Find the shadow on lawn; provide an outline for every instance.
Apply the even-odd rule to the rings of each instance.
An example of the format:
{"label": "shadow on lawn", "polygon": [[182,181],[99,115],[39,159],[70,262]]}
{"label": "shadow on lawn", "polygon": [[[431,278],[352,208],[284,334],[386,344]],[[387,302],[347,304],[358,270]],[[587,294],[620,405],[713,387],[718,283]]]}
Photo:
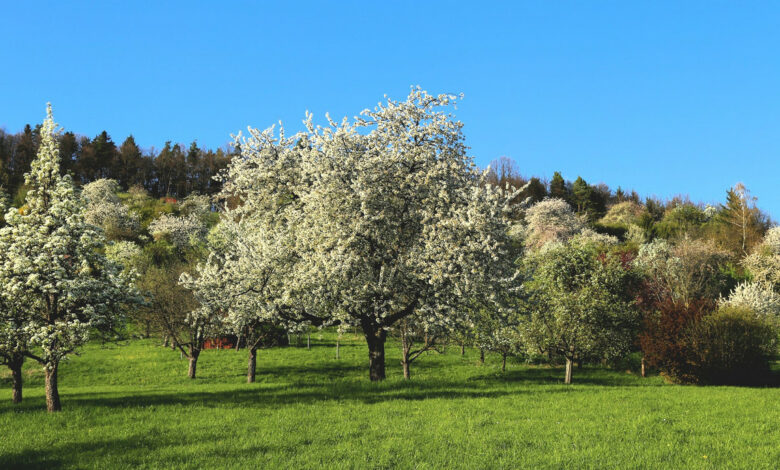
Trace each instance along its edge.
{"label": "shadow on lawn", "polygon": [[[173,436],[157,435],[152,436],[139,434],[125,438],[96,440],[89,442],[74,442],[46,447],[25,450],[14,453],[7,453],[0,455],[0,469],[51,469],[94,466],[96,459],[110,455],[122,454],[121,467],[130,467],[147,468],[149,465],[148,456],[153,455],[160,459],[158,451],[168,448],[183,447],[203,442],[188,442],[180,435]],[[224,446],[210,453],[228,461],[246,457],[247,453],[252,454],[261,454],[274,451],[272,447],[261,445],[256,445],[249,448],[231,450]],[[192,458],[176,453],[166,458],[164,464],[167,467],[186,468],[192,465]],[[154,465],[160,465],[160,461],[156,460]]]}
{"label": "shadow on lawn", "polygon": [[[468,399],[558,393],[574,393],[592,391],[595,386],[619,387],[634,386],[648,386],[640,379],[630,376],[626,377],[593,369],[585,369],[575,378],[575,386],[557,385],[562,383],[562,370],[557,368],[538,368],[509,371],[502,373],[491,372],[466,378],[444,379],[437,377],[422,378],[403,381],[393,378],[381,383],[372,383],[365,379],[324,382],[302,376],[296,377],[295,372],[305,374],[311,370],[289,366],[263,370],[263,376],[270,378],[297,378],[288,384],[264,384],[262,378],[258,384],[234,384],[233,388],[210,391],[205,389],[211,384],[194,383],[195,387],[185,385],[163,391],[138,389],[136,393],[122,391],[123,395],[102,392],[62,393],[64,407],[104,407],[113,408],[179,405],[207,407],[240,406],[248,408],[276,408],[281,406],[325,402],[356,402],[370,404],[399,400],[414,401],[432,399]],[[36,397],[26,401],[19,410],[34,410],[40,407],[43,397]],[[533,389],[522,385],[549,385],[543,388]],[[359,366],[334,367],[340,369],[353,369]]]}

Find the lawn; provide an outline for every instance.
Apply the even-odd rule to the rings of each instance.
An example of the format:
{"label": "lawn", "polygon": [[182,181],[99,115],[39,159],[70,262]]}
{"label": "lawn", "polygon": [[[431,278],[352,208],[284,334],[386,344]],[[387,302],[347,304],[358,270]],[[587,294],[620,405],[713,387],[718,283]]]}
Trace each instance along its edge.
{"label": "lawn", "polygon": [[666,385],[659,377],[642,378],[623,372],[593,367],[575,371],[573,386],[562,385],[562,368],[533,367],[510,361],[506,373],[500,371],[500,358],[488,355],[486,365],[479,365],[475,350],[462,357],[457,347],[422,357],[412,367],[412,381],[402,381],[397,344],[388,344],[388,380],[377,384],[368,382],[366,347],[362,341],[349,335],[342,343],[340,360],[335,359],[334,336],[327,332],[312,335],[312,348],[291,346],[260,351],[256,384],[245,384],[245,353],[228,350],[206,352],[200,358],[197,380],[186,379],[187,363],[176,353],[145,340],[116,345],[92,344],[61,367],[60,384],[63,412],[49,415],[45,410],[41,372],[35,364],[27,364],[23,405],[11,405],[8,370],[0,371],[0,468],[411,468],[428,469],[459,468],[778,468],[780,464],[780,388],[703,387]]}

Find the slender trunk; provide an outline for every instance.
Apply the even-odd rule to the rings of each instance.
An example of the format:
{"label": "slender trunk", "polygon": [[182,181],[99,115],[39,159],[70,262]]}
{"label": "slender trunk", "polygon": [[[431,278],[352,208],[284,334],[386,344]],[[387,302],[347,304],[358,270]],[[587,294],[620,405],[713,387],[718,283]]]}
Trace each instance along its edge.
{"label": "slender trunk", "polygon": [[9,366],[12,372],[12,403],[17,404],[22,402],[22,387],[23,383],[22,368],[24,360],[24,356],[20,356],[10,362]]}
{"label": "slender trunk", "polygon": [[145,320],[145,334],[144,338],[147,339],[151,336],[151,322],[147,320],[146,322]]}
{"label": "slender trunk", "polygon": [[386,331],[380,328],[378,331],[364,330],[369,352],[369,372],[371,381],[379,381],[384,380],[386,376],[385,371],[385,351]]}
{"label": "slender trunk", "polygon": [[464,356],[465,354],[465,345],[462,341],[460,345],[461,356]]}
{"label": "slender trunk", "polygon": [[45,389],[47,408],[48,412],[56,412],[61,411],[61,405],[58,390],[58,362],[54,362],[54,363],[45,368]]}
{"label": "slender trunk", "polygon": [[485,353],[484,349],[480,348],[480,356],[479,360],[480,364],[484,364],[485,360]]}
{"label": "slender trunk", "polygon": [[336,345],[336,359],[339,360],[340,358],[340,338],[337,338]]}
{"label": "slender trunk", "polygon": [[200,349],[192,349],[190,353],[189,360],[189,364],[188,377],[191,379],[195,379],[196,375],[197,363],[200,352]]}
{"label": "slender trunk", "polygon": [[506,362],[507,356],[506,354],[502,354],[502,372],[505,372],[506,366]]}
{"label": "slender trunk", "polygon": [[403,372],[403,377],[406,381],[410,379],[410,366],[409,355],[411,347],[404,325],[401,329],[401,339],[402,357],[401,361]]}
{"label": "slender trunk", "polygon": [[311,348],[310,337],[310,333],[308,333],[307,336],[307,350],[310,350]]}
{"label": "slender trunk", "polygon": [[255,383],[256,370],[257,354],[257,349],[249,346],[248,364],[247,379],[247,383]]}
{"label": "slender trunk", "polygon": [[572,382],[572,370],[573,368],[572,359],[567,357],[566,360],[565,379],[564,383],[567,384],[571,384]]}
{"label": "slender trunk", "polygon": [[645,360],[644,355],[641,359],[641,375],[642,377],[646,377],[646,373]]}

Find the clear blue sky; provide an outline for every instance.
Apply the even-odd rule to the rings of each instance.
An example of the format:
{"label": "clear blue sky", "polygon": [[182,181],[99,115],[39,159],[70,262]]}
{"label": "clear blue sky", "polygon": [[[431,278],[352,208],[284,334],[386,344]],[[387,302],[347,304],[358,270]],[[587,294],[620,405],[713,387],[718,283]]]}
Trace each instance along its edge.
{"label": "clear blue sky", "polygon": [[297,2],[107,2],[106,6],[77,2],[16,2],[4,2],[0,10],[0,126],[14,132],[43,118],[46,100],[54,102],[55,118],[69,130],[92,137],[104,129],[119,143],[131,132],[142,147],[159,147],[167,140],[217,147],[248,125],[264,128],[280,120],[296,131],[307,108],[322,122],[326,111],[337,117],[354,114],[387,95],[402,98],[414,83],[432,92],[462,92],[467,95],[457,111],[473,154],[481,165],[503,155],[517,159],[524,174],[549,177],[556,169],[572,180],[580,175],[590,182],[636,189],[640,194],[667,197],[683,192],[703,202],[722,202],[727,188],[742,180],[776,220],[780,213],[780,4],[768,2],[544,2]]}

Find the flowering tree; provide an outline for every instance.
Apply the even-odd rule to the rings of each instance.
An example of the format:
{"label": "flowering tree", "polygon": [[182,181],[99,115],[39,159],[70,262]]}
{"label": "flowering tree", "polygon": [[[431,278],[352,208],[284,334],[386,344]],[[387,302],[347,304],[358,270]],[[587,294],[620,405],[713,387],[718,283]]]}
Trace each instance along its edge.
{"label": "flowering tree", "polygon": [[549,198],[536,203],[527,210],[525,220],[527,225],[526,230],[526,243],[529,248],[538,249],[551,242],[561,242],[566,241],[582,231],[584,227],[582,220],[573,212],[570,205],[562,199],[554,198]]}
{"label": "flowering tree", "polygon": [[557,353],[566,360],[565,384],[572,383],[572,361],[596,354],[613,357],[622,354],[630,347],[639,318],[630,298],[632,278],[630,271],[617,256],[597,252],[594,245],[575,241],[558,244],[535,255],[528,261],[532,264],[534,280],[529,283],[534,306],[524,328],[524,336],[529,344],[541,350]]}
{"label": "flowering tree", "polygon": [[780,293],[780,227],[774,227],[769,229],[762,243],[757,246],[751,254],[744,258],[742,263],[748,270],[752,276],[754,281],[771,286]]}
{"label": "flowering tree", "polygon": [[136,235],[140,228],[139,218],[134,214],[130,214],[127,207],[122,204],[116,193],[119,189],[119,185],[115,180],[107,179],[100,179],[85,185],[82,191],[82,195],[86,201],[87,205],[85,216],[86,222],[102,228],[108,238],[112,239],[131,238]]}
{"label": "flowering tree", "polygon": [[4,254],[0,267],[0,285],[5,299],[17,302],[24,319],[16,325],[31,338],[25,354],[44,365],[48,411],[61,410],[57,385],[58,363],[87,341],[91,329],[110,329],[120,322],[118,306],[133,299],[130,279],[122,275],[120,266],[106,259],[100,252],[104,239],[102,232],[86,222],[84,202],[68,177],[60,177],[57,131],[49,106],[41,131],[41,140],[38,154],[24,180],[29,189],[23,208],[6,212],[6,226],[0,229],[0,253]]}
{"label": "flowering tree", "polygon": [[760,317],[779,325],[780,317],[780,295],[773,290],[771,286],[764,283],[752,282],[739,283],[726,299],[721,299],[719,303],[721,307],[743,307],[748,309]]}
{"label": "flowering tree", "polygon": [[684,237],[673,244],[661,239],[642,245],[635,261],[635,267],[646,276],[648,297],[655,302],[663,302],[667,298],[671,298],[674,302],[686,305],[698,299],[717,299],[725,283],[720,267],[728,258],[727,254],[716,247],[712,242]]}
{"label": "flowering tree", "polygon": [[262,248],[273,268],[270,284],[274,289],[265,289],[263,301],[281,321],[307,322],[315,326],[345,322],[360,324],[368,343],[370,379],[385,379],[384,345],[389,327],[414,314],[436,319],[460,314],[462,301],[474,295],[494,296],[499,283],[511,278],[512,259],[504,255],[507,244],[507,227],[504,215],[510,195],[482,183],[482,176],[466,153],[461,126],[441,109],[454,103],[455,97],[447,95],[433,96],[414,88],[405,102],[389,100],[355,120],[331,121],[329,127],[314,126],[308,115],[305,132],[291,138],[250,129],[250,137],[240,141],[241,155],[233,160],[226,174],[223,197],[243,202],[230,216],[252,230],[240,239]]}

